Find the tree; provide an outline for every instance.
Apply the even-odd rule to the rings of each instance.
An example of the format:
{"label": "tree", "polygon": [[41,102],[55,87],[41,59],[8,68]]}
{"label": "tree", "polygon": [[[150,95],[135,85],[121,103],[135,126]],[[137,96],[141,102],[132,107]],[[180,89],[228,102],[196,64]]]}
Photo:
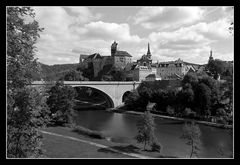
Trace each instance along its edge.
{"label": "tree", "polygon": [[203,83],[201,83],[197,85],[196,88],[195,93],[194,91],[195,96],[194,100],[196,108],[198,109],[198,114],[201,115],[210,115],[211,97],[211,91],[209,87]]}
{"label": "tree", "polygon": [[66,73],[62,79],[65,81],[87,81],[88,79],[82,76],[82,72],[81,71],[77,71],[72,69]]}
{"label": "tree", "polygon": [[194,92],[192,88],[191,84],[187,83],[181,92],[179,92],[178,98],[180,101],[179,103],[183,105],[184,108],[188,107],[192,108],[194,103],[193,104],[194,98]]}
{"label": "tree", "polygon": [[23,16],[29,16],[34,19],[35,15],[33,11],[30,7],[8,7],[7,10],[7,65],[8,69],[7,74],[8,86],[9,88],[13,87],[17,87],[17,88],[25,86],[26,84],[30,84],[32,80],[31,72],[38,70],[37,61],[34,57],[36,49],[35,44],[39,36],[38,32],[42,31],[43,29],[39,27],[38,22],[34,20],[33,22],[25,23]]}
{"label": "tree", "polygon": [[138,143],[144,143],[144,151],[147,144],[152,146],[154,148],[158,148],[154,146],[156,145],[160,146],[159,145],[156,139],[154,131],[155,128],[154,119],[149,111],[146,111],[141,117],[137,123],[138,134],[137,135],[135,138],[136,139]]}
{"label": "tree", "polygon": [[125,81],[126,77],[126,74],[124,70],[115,68],[116,67],[112,67],[111,72],[110,70],[110,74],[112,77],[112,81]]}
{"label": "tree", "polygon": [[184,77],[182,81],[182,84],[183,86],[188,83],[189,85],[190,83],[193,88],[198,82],[198,78],[197,74],[193,73],[187,73]]}
{"label": "tree", "polygon": [[190,158],[193,156],[194,153],[197,157],[198,153],[198,152],[200,148],[199,145],[200,147],[200,140],[201,132],[199,126],[193,122],[189,123],[185,123],[185,125],[183,127],[183,134],[180,138],[184,139],[185,141],[186,139],[186,144],[190,146],[191,146],[191,149]]}
{"label": "tree", "polygon": [[49,121],[49,110],[45,103],[45,96],[37,91],[36,89],[32,88],[21,88],[16,94],[13,98],[9,98],[14,95],[8,94],[8,119],[7,128],[8,132],[7,137],[7,153],[8,157],[15,157],[19,158],[24,157],[41,157],[43,153],[41,146],[42,144],[40,140],[42,137],[38,132],[36,128],[42,127],[47,125]]}
{"label": "tree", "polygon": [[213,75],[216,80],[218,77],[218,75],[222,75],[224,73],[225,69],[224,70],[225,64],[225,62],[218,59],[213,60],[209,61],[209,62],[206,67],[206,68],[210,73],[210,75]]}
{"label": "tree", "polygon": [[137,110],[145,111],[144,110],[146,109],[144,109],[146,106],[147,105],[146,100],[143,100],[142,96],[141,98],[137,90],[133,90],[127,97],[125,101],[125,104],[128,109]]}
{"label": "tree", "polygon": [[[88,78],[90,81],[94,79],[94,70],[93,63],[89,63],[88,66],[89,67],[81,70],[83,72],[82,76],[83,74],[83,77]],[[78,71],[80,70],[79,68]]]}
{"label": "tree", "polygon": [[[41,157],[43,153],[41,147],[41,137],[36,129],[46,124],[44,116],[47,114],[47,107],[44,103],[44,96],[39,91],[35,90],[28,86],[33,81],[32,73],[38,71],[37,59],[34,58],[36,50],[35,43],[39,37],[39,33],[44,29],[39,28],[38,22],[34,20],[35,14],[33,10],[29,7],[7,7],[7,103],[8,101],[7,110],[7,156],[20,158],[23,157]],[[23,19],[28,16],[33,20],[28,22]]]}
{"label": "tree", "polygon": [[167,91],[166,91],[159,89],[157,91],[153,91],[151,99],[151,102],[155,102],[156,104],[156,110],[161,111],[159,110],[164,111],[165,111],[167,106],[168,106],[167,98],[168,96]]}
{"label": "tree", "polygon": [[58,82],[48,91],[49,95],[49,96],[47,100],[47,104],[49,107],[51,112],[52,120],[53,124],[58,125],[68,124],[72,124],[73,122],[73,118],[75,115],[73,108],[74,106],[74,100],[76,96],[76,92],[75,92],[74,88],[73,88],[69,86],[63,86],[65,85],[61,82]]}

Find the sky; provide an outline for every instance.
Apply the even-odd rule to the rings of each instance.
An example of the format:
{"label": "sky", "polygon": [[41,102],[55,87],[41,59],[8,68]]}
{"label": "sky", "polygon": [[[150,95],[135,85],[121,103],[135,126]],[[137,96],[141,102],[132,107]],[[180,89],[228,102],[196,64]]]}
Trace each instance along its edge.
{"label": "sky", "polygon": [[214,59],[228,60],[233,60],[233,41],[234,35],[230,33],[228,29],[233,19],[233,8],[229,6],[205,6],[201,7],[197,6],[182,7],[174,6],[151,6],[85,6],[73,7],[67,6],[45,7],[33,7],[36,14],[35,19],[39,22],[39,26],[45,29],[40,33],[40,37],[37,42],[37,49],[36,56],[40,62],[50,65],[57,64],[79,63],[80,54],[88,54],[99,53],[104,56],[110,55],[111,45],[115,40],[118,44],[118,50],[128,51],[132,56],[132,60],[135,61],[143,55],[147,53],[147,45],[149,42],[152,55],[153,62],[160,62],[176,60],[179,58],[187,62],[199,64],[204,64],[208,61],[210,50],[212,50]]}

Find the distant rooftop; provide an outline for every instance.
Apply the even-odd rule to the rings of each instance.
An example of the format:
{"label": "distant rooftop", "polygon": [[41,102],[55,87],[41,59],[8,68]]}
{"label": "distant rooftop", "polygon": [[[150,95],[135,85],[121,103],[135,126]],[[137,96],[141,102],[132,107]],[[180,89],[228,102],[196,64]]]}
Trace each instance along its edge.
{"label": "distant rooftop", "polygon": [[115,51],[117,52],[113,55],[118,56],[122,56],[133,57],[126,51]]}

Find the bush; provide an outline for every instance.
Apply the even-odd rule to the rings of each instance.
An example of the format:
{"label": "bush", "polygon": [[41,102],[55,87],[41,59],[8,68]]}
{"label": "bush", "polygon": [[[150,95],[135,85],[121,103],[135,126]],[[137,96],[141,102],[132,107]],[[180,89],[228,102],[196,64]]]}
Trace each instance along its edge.
{"label": "bush", "polygon": [[217,123],[226,125],[227,123],[227,121],[223,118],[221,117],[216,120]]}
{"label": "bush", "polygon": [[193,118],[197,117],[196,116],[196,112],[193,111],[189,108],[185,108],[185,110],[183,112],[183,116]]}
{"label": "bush", "polygon": [[153,142],[151,145],[151,150],[153,151],[160,152],[162,147],[161,146],[158,142]]}
{"label": "bush", "polygon": [[81,134],[86,135],[93,138],[101,139],[105,139],[105,137],[102,133],[98,131],[94,131],[84,127],[80,126],[74,126],[73,129],[74,127],[73,131],[78,133]]}
{"label": "bush", "polygon": [[167,110],[166,110],[169,116],[170,114],[171,116],[175,114],[174,108],[170,107],[172,106],[167,106]]}
{"label": "bush", "polygon": [[220,117],[221,116],[226,116],[226,113],[224,109],[222,108],[218,108],[216,111],[216,115]]}

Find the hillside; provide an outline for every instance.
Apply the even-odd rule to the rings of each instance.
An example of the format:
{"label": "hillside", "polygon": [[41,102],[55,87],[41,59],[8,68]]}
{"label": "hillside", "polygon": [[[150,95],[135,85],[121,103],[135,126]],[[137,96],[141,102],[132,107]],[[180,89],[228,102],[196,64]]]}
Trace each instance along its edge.
{"label": "hillside", "polygon": [[[54,81],[57,80],[65,75],[65,73],[69,71],[70,70],[76,70],[76,69],[79,65],[78,63],[68,64],[62,64],[48,65],[41,63],[39,63],[40,69],[41,67],[42,78],[45,80],[50,80]],[[40,74],[36,73],[33,73],[34,80],[41,80],[41,78]]]}

